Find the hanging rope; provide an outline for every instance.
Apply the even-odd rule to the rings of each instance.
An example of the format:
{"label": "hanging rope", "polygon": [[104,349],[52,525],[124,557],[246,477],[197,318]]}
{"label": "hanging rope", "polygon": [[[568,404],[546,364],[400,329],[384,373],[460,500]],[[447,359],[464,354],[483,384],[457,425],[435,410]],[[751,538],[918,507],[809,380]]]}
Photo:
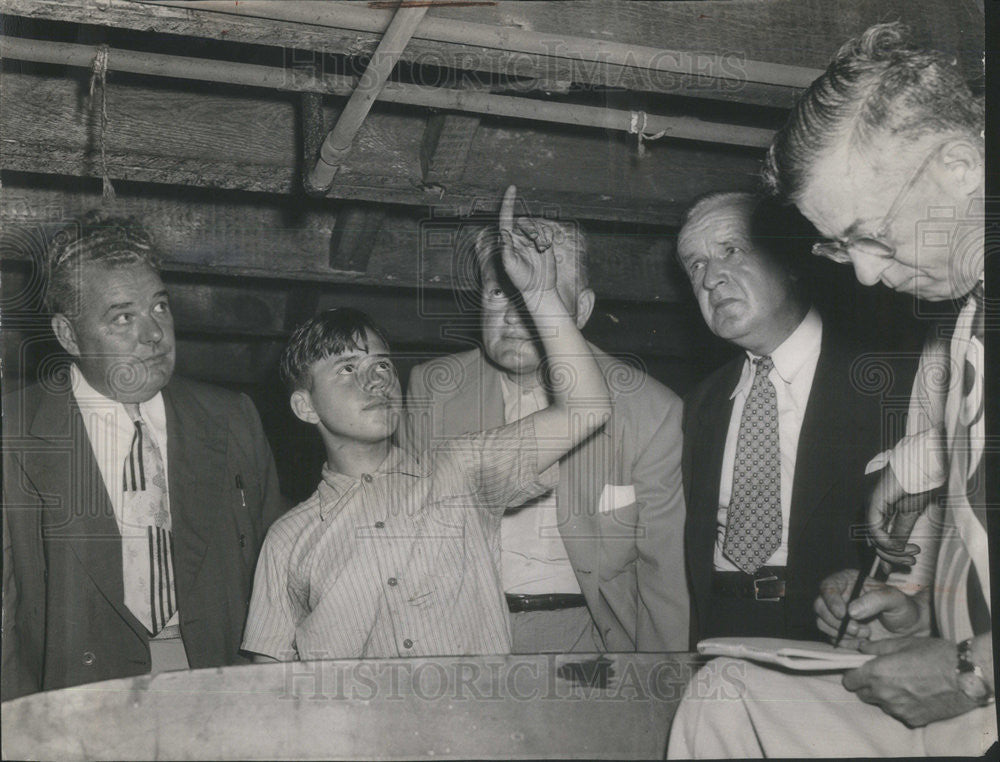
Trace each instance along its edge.
{"label": "hanging rope", "polygon": [[99,145],[101,157],[102,187],[102,197],[107,203],[115,200],[115,191],[111,182],[108,171],[106,153],[106,142],[105,138],[109,120],[107,108],[107,77],[110,47],[106,44],[102,44],[98,48],[92,65],[89,96],[92,109],[95,87],[100,86],[101,104],[101,114],[99,134]]}
{"label": "hanging rope", "polygon": [[630,111],[630,119],[629,134],[637,134],[637,152],[640,157],[644,156],[645,152],[644,141],[656,140],[663,137],[667,132],[666,128],[656,133],[646,133],[647,119],[647,114],[643,111]]}

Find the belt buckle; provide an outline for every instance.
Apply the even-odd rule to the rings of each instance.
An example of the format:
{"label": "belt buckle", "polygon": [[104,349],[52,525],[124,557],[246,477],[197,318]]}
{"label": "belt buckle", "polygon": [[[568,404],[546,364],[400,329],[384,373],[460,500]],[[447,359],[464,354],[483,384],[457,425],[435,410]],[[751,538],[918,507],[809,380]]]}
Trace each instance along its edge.
{"label": "belt buckle", "polygon": [[778,577],[772,574],[772,575],[766,577],[754,578],[753,582],[754,592],[754,597],[756,601],[775,602],[782,600],[781,596],[777,597],[761,597],[760,583],[778,582]]}

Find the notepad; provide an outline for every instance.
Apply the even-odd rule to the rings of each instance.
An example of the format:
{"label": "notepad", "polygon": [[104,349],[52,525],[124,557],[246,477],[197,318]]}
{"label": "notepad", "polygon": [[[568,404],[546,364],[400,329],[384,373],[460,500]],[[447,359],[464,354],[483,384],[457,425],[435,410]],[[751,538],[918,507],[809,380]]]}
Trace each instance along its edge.
{"label": "notepad", "polygon": [[707,639],[699,642],[697,648],[700,654],[711,656],[725,656],[778,665],[797,671],[816,671],[845,670],[857,668],[875,656],[846,648],[834,648],[830,643],[772,638],[754,638],[724,637]]}

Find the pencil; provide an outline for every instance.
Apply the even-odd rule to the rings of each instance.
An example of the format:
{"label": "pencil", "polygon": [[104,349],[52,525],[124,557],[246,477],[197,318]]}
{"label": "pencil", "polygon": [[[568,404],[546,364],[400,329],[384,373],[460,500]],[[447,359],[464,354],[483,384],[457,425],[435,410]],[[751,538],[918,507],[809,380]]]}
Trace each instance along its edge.
{"label": "pencil", "polygon": [[876,552],[876,554],[871,568],[866,575],[863,571],[859,571],[847,603],[845,605],[845,613],[841,621],[834,644],[835,648],[839,646],[845,634],[850,620],[850,616],[846,608],[859,597],[865,581],[868,578],[874,576],[877,571],[880,559]]}

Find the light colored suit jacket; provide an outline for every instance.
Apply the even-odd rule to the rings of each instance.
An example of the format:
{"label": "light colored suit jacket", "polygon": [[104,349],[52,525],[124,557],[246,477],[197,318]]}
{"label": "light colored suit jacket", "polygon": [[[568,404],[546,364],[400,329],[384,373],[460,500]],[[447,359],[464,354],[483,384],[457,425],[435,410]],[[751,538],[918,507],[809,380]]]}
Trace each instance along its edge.
{"label": "light colored suit jacket", "polygon": [[[684,507],[681,472],[681,431],[682,403],[676,395],[642,371],[593,349],[611,391],[613,412],[607,425],[565,456],[559,463],[558,516],[560,533],[591,614],[608,651],[676,651],[688,648],[689,602],[684,571],[683,548]],[[493,428],[504,424],[500,371],[486,360],[479,349],[427,361],[411,370],[407,393],[407,414],[403,434],[404,445],[416,453],[426,449],[437,438]]]}

